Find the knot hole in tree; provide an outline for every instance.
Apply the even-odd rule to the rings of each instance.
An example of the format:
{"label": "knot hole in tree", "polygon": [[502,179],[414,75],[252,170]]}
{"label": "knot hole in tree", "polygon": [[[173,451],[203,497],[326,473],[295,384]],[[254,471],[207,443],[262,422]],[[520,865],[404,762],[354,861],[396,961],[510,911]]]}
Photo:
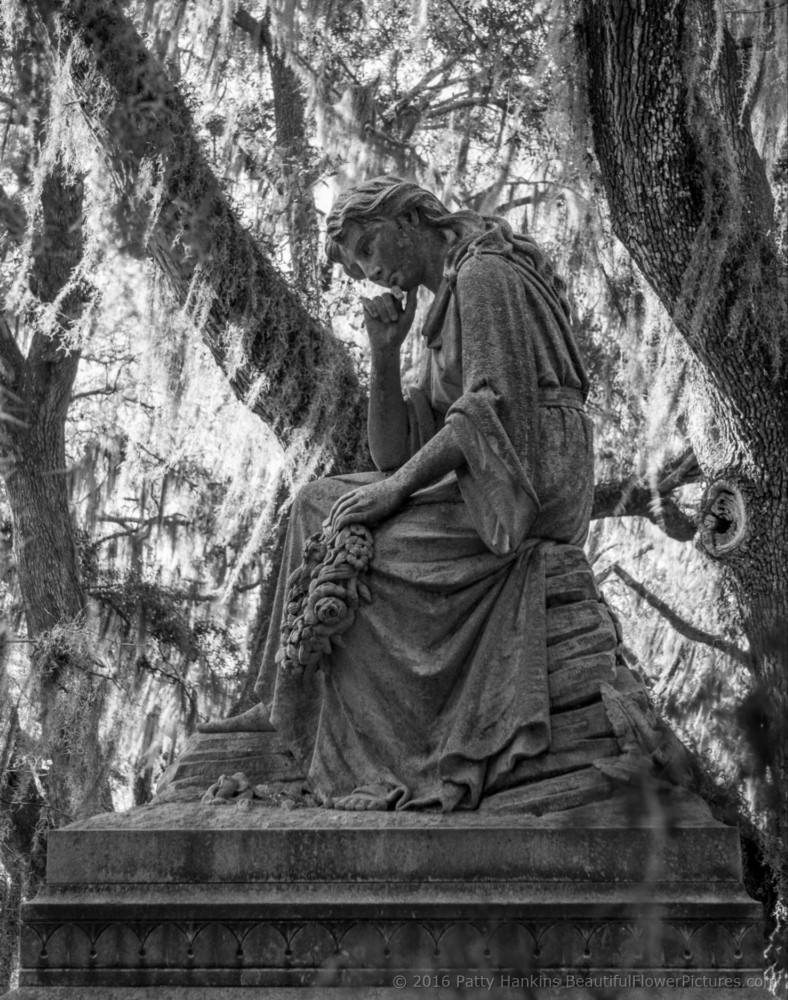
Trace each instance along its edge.
{"label": "knot hole in tree", "polygon": [[700,546],[712,556],[720,557],[729,553],[741,545],[747,530],[747,518],[745,501],[742,493],[738,487],[728,480],[720,479],[712,483],[708,488],[701,504],[701,515],[698,539]]}

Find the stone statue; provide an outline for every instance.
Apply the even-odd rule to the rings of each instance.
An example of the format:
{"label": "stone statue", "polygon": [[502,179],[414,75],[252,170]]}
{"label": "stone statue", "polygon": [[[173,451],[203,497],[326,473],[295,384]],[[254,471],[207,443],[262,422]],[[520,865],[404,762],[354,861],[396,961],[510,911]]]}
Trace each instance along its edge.
{"label": "stone statue", "polygon": [[[362,302],[371,351],[369,444],[378,472],[333,477],[308,484],[294,501],[269,638],[257,689],[262,704],[241,716],[201,727],[205,733],[276,729],[287,738],[323,805],[341,809],[477,808],[482,800],[621,753],[601,693],[616,677],[616,631],[580,547],[586,538],[593,495],[592,425],[583,407],[589,385],[572,335],[564,283],[537,245],[501,220],[466,211],[451,214],[431,192],[395,177],[378,177],[340,195],[328,218],[327,254],[354,278],[371,280],[388,290]],[[418,388],[402,393],[399,353],[413,320],[420,284],[435,294],[423,331],[429,358]]]}

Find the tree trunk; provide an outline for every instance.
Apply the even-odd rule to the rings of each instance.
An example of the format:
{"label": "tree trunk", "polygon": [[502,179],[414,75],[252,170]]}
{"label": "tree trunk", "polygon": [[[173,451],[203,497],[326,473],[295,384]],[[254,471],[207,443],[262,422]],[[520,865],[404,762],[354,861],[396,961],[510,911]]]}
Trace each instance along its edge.
{"label": "tree trunk", "polygon": [[[78,41],[71,63],[72,76],[85,115],[103,149],[124,202],[126,226],[132,227],[163,271],[178,303],[187,305],[208,346],[238,396],[270,426],[284,446],[318,458],[316,471],[327,473],[367,467],[366,402],[348,351],[314,319],[233,213],[195,138],[191,116],[183,99],[145,47],[131,23],[107,0],[34,0],[58,49]],[[141,168],[153,165],[156,173],[151,191],[140,191]]]}
{"label": "tree trunk", "polygon": [[285,206],[294,277],[311,310],[319,306],[320,280],[318,250],[318,224],[309,176],[310,160],[306,126],[306,102],[301,84],[296,74],[288,64],[270,31],[270,15],[258,20],[241,8],[235,13],[235,24],[248,34],[259,49],[265,51],[269,68],[273,94],[276,140],[281,163],[281,194]]}
{"label": "tree trunk", "polygon": [[[3,320],[0,348],[9,419],[3,423],[3,446],[9,461],[4,476],[13,524],[14,557],[39,688],[43,751],[52,762],[47,777],[48,803],[56,825],[100,811],[102,778],[99,724],[102,688],[90,673],[90,645],[80,633],[84,602],[68,498],[65,447],[65,422],[80,355],[63,347],[60,337],[36,327],[25,359]],[[59,161],[44,180],[34,237],[30,289],[41,304],[52,304],[61,296],[57,320],[63,334],[79,318],[87,299],[84,287],[66,288],[82,253],[82,182],[70,180]]]}
{"label": "tree trunk", "polygon": [[35,638],[65,620],[75,620],[84,609],[67,489],[64,428],[68,401],[79,359],[75,354],[56,359],[56,347],[41,334],[36,334],[20,380],[18,405],[14,407],[14,416],[22,422],[12,433],[12,463],[6,476],[6,486],[13,519],[14,554],[29,636]]}
{"label": "tree trunk", "polygon": [[319,306],[320,277],[318,262],[318,225],[311,185],[303,182],[309,175],[309,159],[305,120],[306,107],[299,80],[276,48],[269,34],[266,44],[266,48],[272,83],[277,143],[282,163],[284,192],[294,275],[298,287],[303,293],[311,309]]}
{"label": "tree trunk", "polygon": [[750,645],[752,666],[766,697],[756,695],[760,708],[749,738],[765,749],[762,779],[774,806],[772,836],[785,840],[788,830],[786,807],[786,670],[785,623],[788,618],[788,556],[784,542],[788,534],[788,382],[785,363],[786,269],[776,247],[773,203],[763,163],[755,148],[743,96],[741,68],[734,43],[726,29],[715,48],[714,4],[681,0],[583,0],[583,42],[594,143],[614,228],[667,309],[697,359],[696,400],[706,419],[691,442],[709,484],[703,501],[698,543],[719,565]]}

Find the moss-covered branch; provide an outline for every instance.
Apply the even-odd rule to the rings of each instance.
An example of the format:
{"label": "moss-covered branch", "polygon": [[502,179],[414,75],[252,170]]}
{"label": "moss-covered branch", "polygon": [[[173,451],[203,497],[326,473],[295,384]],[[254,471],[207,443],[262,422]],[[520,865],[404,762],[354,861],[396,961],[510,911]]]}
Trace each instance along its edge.
{"label": "moss-covered branch", "polygon": [[308,311],[238,218],[200,148],[187,104],[143,43],[133,25],[110,0],[34,0],[54,47],[69,52],[71,75],[85,117],[104,152],[121,200],[122,221],[132,238],[143,243],[164,274],[176,300],[190,312],[212,354],[240,398],[271,427],[283,445],[311,458],[315,472],[344,471],[366,466],[366,400],[348,352]]}

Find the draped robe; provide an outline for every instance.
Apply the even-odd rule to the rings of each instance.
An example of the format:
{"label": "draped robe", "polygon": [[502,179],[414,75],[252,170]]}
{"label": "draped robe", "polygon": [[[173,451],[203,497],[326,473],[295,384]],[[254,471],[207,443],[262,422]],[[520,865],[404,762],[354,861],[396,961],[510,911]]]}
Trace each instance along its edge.
{"label": "draped robe", "polygon": [[545,629],[545,550],[557,544],[582,545],[587,533],[593,490],[592,428],[582,406],[588,385],[571,332],[566,301],[546,259],[530,239],[515,235],[505,223],[489,221],[483,233],[459,243],[448,257],[443,281],[424,326],[429,361],[420,384],[407,395],[411,448],[414,452],[447,423],[463,452],[465,465],[413,495],[397,513],[374,527],[375,554],[366,581],[373,597],[319,671],[298,676],[276,667],[286,577],[300,561],[303,545],[344,492],[382,477],[381,472],[339,476],[310,483],[294,500],[271,626],[256,691],[303,764],[317,794],[326,804],[367,784],[385,788],[396,808],[475,808],[488,789],[503,786],[518,762],[547,753],[551,741]]}

